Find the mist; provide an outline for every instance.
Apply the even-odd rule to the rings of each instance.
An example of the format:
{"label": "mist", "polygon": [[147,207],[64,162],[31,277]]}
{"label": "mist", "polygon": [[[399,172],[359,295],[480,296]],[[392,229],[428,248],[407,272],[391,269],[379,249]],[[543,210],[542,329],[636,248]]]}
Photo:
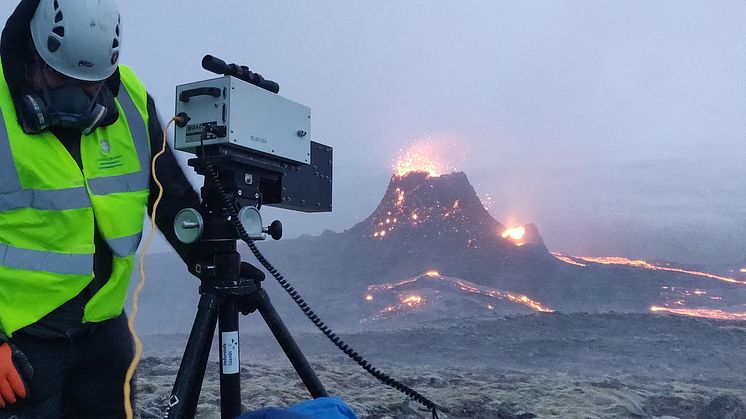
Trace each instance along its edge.
{"label": "mist", "polygon": [[[264,225],[278,218],[284,223],[284,240],[262,242],[259,247],[275,267],[262,284],[330,393],[348,402],[361,418],[432,417],[402,394],[383,387],[334,348],[315,326],[343,348],[433,399],[453,419],[480,417],[743,417],[746,413],[744,372],[746,339],[746,164],[746,1],[562,1],[326,0],[307,2],[284,0],[163,1],[121,0],[123,63],[132,67],[154,97],[163,123],[173,116],[176,85],[217,77],[199,66],[205,53],[246,66],[281,85],[280,95],[312,108],[312,140],[334,147],[334,212],[312,215],[264,207]],[[138,301],[137,331],[144,339],[144,355],[137,376],[137,414],[144,419],[164,417],[202,288],[243,285],[232,276],[202,283],[192,276],[162,238],[144,255],[147,286],[142,298],[129,300],[125,309],[134,318],[130,303]],[[295,404],[309,397],[260,316],[241,316],[240,378],[245,409]],[[446,170],[437,178],[414,173],[391,178],[399,154],[422,143],[432,145]],[[216,347],[204,378],[196,418],[220,418],[220,373]],[[175,152],[196,189],[203,183],[186,164],[190,154]],[[17,1],[0,2],[0,17],[8,18]],[[517,239],[493,230],[524,226]],[[237,244],[243,260],[257,264],[245,245]],[[246,309],[251,297],[226,299]],[[279,271],[294,285],[278,285]],[[589,256],[622,256],[647,262]],[[320,314],[308,322],[310,306]]]}
{"label": "mist", "polygon": [[[214,77],[199,67],[202,55],[209,53],[245,65],[280,83],[282,95],[313,108],[312,138],[335,148],[334,211],[329,214],[303,214],[267,209],[264,218],[283,220],[287,239],[329,230],[343,231],[368,216],[383,195],[397,154],[414,141],[432,137],[449,144],[453,168],[465,171],[481,197],[492,197],[491,213],[502,223],[535,222],[550,249],[572,254],[657,258],[713,266],[735,266],[745,262],[746,211],[740,198],[746,187],[746,168],[743,164],[746,123],[746,3],[740,2],[506,2],[387,1],[365,2],[330,1],[303,3],[287,1],[157,2],[131,0],[121,3],[124,29],[122,62],[132,66],[153,95],[165,121],[173,111],[176,84]],[[3,2],[0,15],[9,16],[16,2]],[[198,176],[191,175],[196,188],[202,183]],[[155,251],[168,249],[161,243]]]}

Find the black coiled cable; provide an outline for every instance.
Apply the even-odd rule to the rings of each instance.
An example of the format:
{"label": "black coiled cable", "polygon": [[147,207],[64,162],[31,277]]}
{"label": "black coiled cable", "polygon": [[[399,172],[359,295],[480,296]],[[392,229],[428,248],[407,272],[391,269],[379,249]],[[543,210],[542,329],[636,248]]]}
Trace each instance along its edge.
{"label": "black coiled cable", "polygon": [[415,390],[391,377],[373,366],[331,330],[305,302],[300,295],[283,276],[261,253],[240,222],[237,211],[220,183],[218,172],[211,165],[207,163],[208,174],[215,185],[225,205],[225,209],[242,238],[257,259],[276,279],[283,289],[287,292],[302,311],[324,335],[328,337],[338,348],[367,372],[380,381],[404,394],[431,410],[433,419],[438,419],[437,408],[436,404]]}

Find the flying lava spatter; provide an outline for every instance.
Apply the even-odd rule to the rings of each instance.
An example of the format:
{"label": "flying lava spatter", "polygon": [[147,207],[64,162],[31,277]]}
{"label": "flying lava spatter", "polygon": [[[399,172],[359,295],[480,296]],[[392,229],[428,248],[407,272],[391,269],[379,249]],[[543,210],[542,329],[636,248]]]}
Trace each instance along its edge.
{"label": "flying lava spatter", "polygon": [[410,147],[405,150],[401,150],[393,166],[394,172],[396,176],[401,177],[413,172],[423,172],[432,177],[437,177],[455,171],[446,157],[446,152],[438,141],[430,137],[414,142]]}

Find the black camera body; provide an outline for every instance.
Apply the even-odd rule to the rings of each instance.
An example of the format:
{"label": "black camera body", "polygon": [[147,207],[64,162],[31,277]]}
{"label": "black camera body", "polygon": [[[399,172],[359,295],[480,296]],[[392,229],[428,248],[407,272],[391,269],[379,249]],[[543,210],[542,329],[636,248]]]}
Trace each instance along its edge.
{"label": "black camera body", "polygon": [[268,205],[303,212],[328,212],[332,210],[333,149],[311,140],[311,110],[307,107],[277,95],[280,86],[243,66],[228,64],[217,58],[207,55],[202,62],[203,68],[224,76],[182,85],[176,87],[176,114],[181,117],[175,132],[175,148],[198,156],[189,163],[204,175],[206,163],[219,171],[222,185],[240,205]]}

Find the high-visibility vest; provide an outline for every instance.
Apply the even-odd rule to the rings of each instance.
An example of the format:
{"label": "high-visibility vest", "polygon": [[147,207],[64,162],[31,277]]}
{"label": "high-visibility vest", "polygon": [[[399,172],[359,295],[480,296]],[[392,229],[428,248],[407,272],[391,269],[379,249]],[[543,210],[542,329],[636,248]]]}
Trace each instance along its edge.
{"label": "high-visibility vest", "polygon": [[118,316],[122,311],[138,245],[142,236],[143,222],[149,193],[150,171],[150,145],[148,129],[147,94],[143,85],[129,68],[120,65],[121,87],[116,101],[119,113],[118,122],[81,137],[81,169],[62,143],[50,132],[32,135],[25,134],[17,121],[16,111],[0,65],[0,330],[10,337],[14,332],[37,321],[81,292],[93,280],[94,230],[96,226],[113,253],[112,276],[88,301],[83,314],[83,322],[98,322]]}

